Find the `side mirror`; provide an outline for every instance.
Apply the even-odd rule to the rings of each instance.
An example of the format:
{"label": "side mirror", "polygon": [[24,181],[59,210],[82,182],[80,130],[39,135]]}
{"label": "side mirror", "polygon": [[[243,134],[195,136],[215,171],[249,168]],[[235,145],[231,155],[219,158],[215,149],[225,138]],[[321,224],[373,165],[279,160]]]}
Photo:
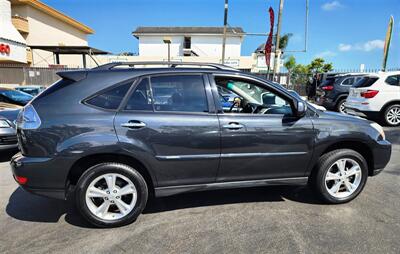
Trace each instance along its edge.
{"label": "side mirror", "polygon": [[304,101],[297,101],[296,116],[300,118],[305,116],[305,115],[307,111],[307,103]]}

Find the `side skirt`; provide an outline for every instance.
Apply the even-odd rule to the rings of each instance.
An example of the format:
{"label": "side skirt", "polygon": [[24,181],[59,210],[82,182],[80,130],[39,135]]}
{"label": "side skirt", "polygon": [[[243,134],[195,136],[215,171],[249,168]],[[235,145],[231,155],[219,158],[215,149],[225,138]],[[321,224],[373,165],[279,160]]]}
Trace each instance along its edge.
{"label": "side skirt", "polygon": [[220,182],[205,184],[186,185],[178,186],[159,187],[155,188],[155,195],[158,197],[170,196],[173,195],[188,192],[192,192],[212,190],[223,189],[239,188],[252,187],[262,186],[277,185],[305,185],[308,181],[308,177],[296,177],[294,178],[288,178],[268,179],[252,180],[244,181],[224,182]]}

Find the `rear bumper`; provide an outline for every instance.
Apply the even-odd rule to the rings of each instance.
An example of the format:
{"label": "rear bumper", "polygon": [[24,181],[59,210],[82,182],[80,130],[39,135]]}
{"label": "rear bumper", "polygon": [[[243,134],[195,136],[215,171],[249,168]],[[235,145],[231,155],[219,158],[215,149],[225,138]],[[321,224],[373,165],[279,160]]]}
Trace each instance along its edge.
{"label": "rear bumper", "polygon": [[16,176],[24,177],[28,179],[26,183],[20,185],[23,189],[34,194],[52,198],[62,199],[66,199],[65,177],[59,169],[53,166],[58,164],[50,158],[40,157],[25,157],[19,153],[14,155],[10,163],[14,179],[16,179]]}
{"label": "rear bumper", "polygon": [[349,107],[345,105],[347,115],[348,114],[358,116],[365,118],[374,120],[378,120],[380,116],[380,112],[372,111],[367,111],[361,110],[357,108]]}
{"label": "rear bumper", "polygon": [[373,170],[369,173],[373,176],[379,174],[386,166],[389,162],[391,157],[392,147],[391,143],[389,141],[385,140],[380,140],[382,141],[377,141],[375,145],[373,146],[372,150],[374,161]]}

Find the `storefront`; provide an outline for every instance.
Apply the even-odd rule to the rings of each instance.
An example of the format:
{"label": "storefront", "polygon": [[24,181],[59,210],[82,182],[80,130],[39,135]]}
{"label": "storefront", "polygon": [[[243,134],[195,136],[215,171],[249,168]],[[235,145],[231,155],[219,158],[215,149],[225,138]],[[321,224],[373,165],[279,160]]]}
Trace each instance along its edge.
{"label": "storefront", "polygon": [[7,0],[0,0],[0,63],[26,63],[27,61],[26,41],[13,25],[11,17],[11,3]]}

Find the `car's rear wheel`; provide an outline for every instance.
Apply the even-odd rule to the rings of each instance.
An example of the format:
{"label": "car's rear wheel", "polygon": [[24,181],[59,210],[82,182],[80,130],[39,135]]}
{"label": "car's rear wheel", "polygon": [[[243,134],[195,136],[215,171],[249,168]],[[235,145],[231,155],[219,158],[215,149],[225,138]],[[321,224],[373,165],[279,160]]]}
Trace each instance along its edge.
{"label": "car's rear wheel", "polygon": [[387,125],[392,126],[399,126],[400,124],[400,104],[395,104],[386,108],[386,109],[383,116],[384,116],[384,121]]}
{"label": "car's rear wheel", "polygon": [[354,150],[346,149],[338,149],[321,156],[317,165],[316,172],[312,177],[314,177],[313,182],[314,188],[321,198],[326,202],[335,204],[344,203],[350,201],[360,194],[366,183],[368,175],[368,166],[363,156]]}
{"label": "car's rear wheel", "polygon": [[346,99],[342,99],[337,103],[336,107],[336,111],[342,113],[346,113],[345,110],[346,109],[345,106]]}
{"label": "car's rear wheel", "polygon": [[90,168],[80,177],[76,189],[76,194],[77,208],[85,219],[92,224],[99,227],[115,227],[125,225],[131,223],[138,217],[145,207],[148,196],[148,191],[146,183],[143,177],[136,170],[129,166],[117,163],[101,163]]}

